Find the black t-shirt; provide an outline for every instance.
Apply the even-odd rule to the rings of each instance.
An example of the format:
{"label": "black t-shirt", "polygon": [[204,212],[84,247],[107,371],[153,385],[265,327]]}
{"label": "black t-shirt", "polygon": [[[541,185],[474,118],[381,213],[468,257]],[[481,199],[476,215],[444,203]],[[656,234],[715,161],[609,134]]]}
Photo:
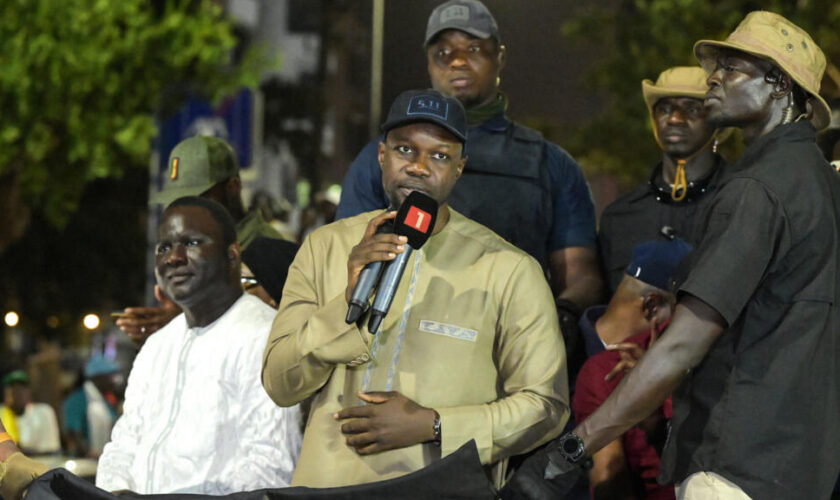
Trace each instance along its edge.
{"label": "black t-shirt", "polygon": [[661,231],[664,226],[672,227],[675,235],[694,245],[698,237],[696,231],[697,221],[712,199],[729,167],[721,156],[716,156],[715,170],[702,186],[697,186],[685,200],[678,202],[670,201],[670,194],[661,192],[665,189],[661,174],[662,164],[657,165],[652,174],[651,180],[617,199],[606,208],[601,216],[599,228],[599,251],[602,267],[605,272],[608,290],[611,295],[615,292],[631,259],[633,247],[644,242],[662,239]]}
{"label": "black t-shirt", "polygon": [[815,129],[807,122],[779,126],[749,146],[703,216],[704,237],[692,257],[691,272],[679,291],[701,299],[721,314],[729,325],[675,394],[672,429],[663,457],[661,481],[678,482],[697,471],[715,472],[729,479],[754,498],[828,499],[840,466],[840,312],[840,177],[829,168],[815,144]]}

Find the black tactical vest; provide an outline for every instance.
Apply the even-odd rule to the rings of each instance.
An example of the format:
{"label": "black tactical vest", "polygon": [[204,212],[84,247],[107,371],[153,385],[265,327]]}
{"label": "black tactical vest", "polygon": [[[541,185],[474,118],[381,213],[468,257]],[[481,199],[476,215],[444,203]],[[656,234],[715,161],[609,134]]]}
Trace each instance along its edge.
{"label": "black tactical vest", "polygon": [[548,263],[548,243],[553,221],[551,186],[545,155],[544,141],[541,134],[534,130],[511,122],[504,130],[491,130],[480,126],[469,129],[466,145],[467,163],[448,200],[454,209],[469,218],[486,226],[514,245],[533,256],[547,271]]}

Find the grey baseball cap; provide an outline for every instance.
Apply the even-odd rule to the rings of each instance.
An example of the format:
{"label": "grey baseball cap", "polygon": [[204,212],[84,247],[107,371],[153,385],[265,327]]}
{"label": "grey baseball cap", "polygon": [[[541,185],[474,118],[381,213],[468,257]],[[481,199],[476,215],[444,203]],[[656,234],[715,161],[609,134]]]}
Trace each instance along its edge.
{"label": "grey baseball cap", "polygon": [[184,140],[174,147],[170,155],[168,165],[168,172],[161,190],[151,198],[150,203],[166,205],[183,196],[198,196],[211,188],[217,183],[237,175],[240,171],[235,152],[231,146],[223,140],[215,137],[203,136],[196,136]]}
{"label": "grey baseball cap", "polygon": [[450,0],[436,7],[432,12],[428,20],[424,46],[428,46],[431,40],[440,32],[449,29],[459,30],[481,39],[494,38],[499,44],[501,42],[496,21],[485,5],[480,0]]}

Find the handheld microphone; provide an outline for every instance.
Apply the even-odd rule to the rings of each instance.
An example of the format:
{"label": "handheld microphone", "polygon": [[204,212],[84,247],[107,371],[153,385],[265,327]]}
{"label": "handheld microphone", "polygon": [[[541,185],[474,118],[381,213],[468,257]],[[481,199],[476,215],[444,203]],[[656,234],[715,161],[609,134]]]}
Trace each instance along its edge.
{"label": "handheld microphone", "polygon": [[368,324],[368,332],[375,333],[379,328],[382,320],[388,312],[408,261],[414,249],[420,249],[428,239],[433,231],[437,215],[438,203],[429,196],[417,191],[412,191],[402,204],[395,219],[394,232],[399,235],[406,236],[408,240],[405,251],[397,255],[395,259],[386,263],[384,271],[377,290]]}
{"label": "handheld microphone", "polygon": [[[370,299],[373,293],[374,288],[380,277],[380,272],[383,266],[383,261],[376,261],[367,264],[363,269],[355,286],[349,303],[348,310],[345,320],[347,324],[355,323],[368,309]],[[389,233],[393,232],[393,220],[388,220],[378,227],[377,233]]]}

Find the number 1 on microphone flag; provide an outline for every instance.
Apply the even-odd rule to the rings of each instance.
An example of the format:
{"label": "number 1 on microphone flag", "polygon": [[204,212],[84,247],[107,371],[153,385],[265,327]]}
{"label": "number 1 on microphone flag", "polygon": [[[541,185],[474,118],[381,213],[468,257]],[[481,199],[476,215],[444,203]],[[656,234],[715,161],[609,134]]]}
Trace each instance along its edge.
{"label": "number 1 on microphone flag", "polygon": [[428,213],[420,209],[415,206],[411,206],[405,220],[405,224],[423,233],[427,233],[431,220],[431,214]]}

